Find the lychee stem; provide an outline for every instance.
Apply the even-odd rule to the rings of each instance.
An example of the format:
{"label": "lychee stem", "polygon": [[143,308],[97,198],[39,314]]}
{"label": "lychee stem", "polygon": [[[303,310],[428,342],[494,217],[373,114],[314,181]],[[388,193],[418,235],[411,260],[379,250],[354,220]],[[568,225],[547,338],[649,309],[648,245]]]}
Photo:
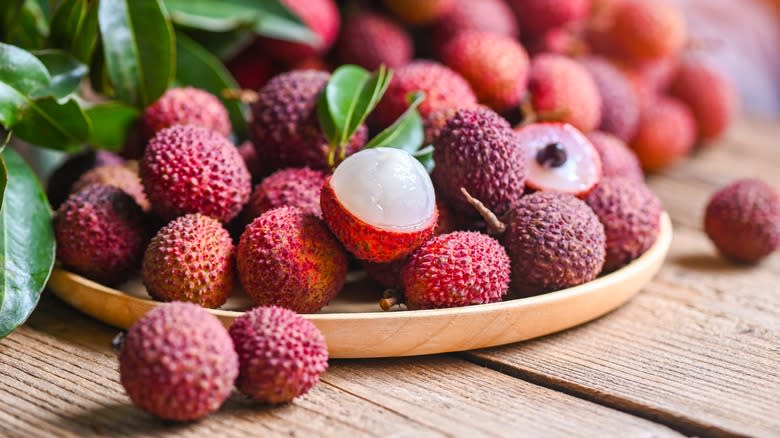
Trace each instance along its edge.
{"label": "lychee stem", "polygon": [[380,307],[383,311],[387,311],[391,310],[394,306],[402,304],[404,302],[403,298],[396,290],[392,289],[388,289],[384,291],[383,296],[379,303]]}
{"label": "lychee stem", "polygon": [[461,187],[461,191],[466,199],[484,219],[491,235],[497,236],[503,234],[506,230],[506,225],[498,219],[498,217],[479,200],[471,196],[465,188]]}
{"label": "lychee stem", "polygon": [[243,89],[226,89],[222,91],[222,95],[225,99],[238,100],[246,104],[253,104],[259,100],[259,96],[257,92],[253,90]]}

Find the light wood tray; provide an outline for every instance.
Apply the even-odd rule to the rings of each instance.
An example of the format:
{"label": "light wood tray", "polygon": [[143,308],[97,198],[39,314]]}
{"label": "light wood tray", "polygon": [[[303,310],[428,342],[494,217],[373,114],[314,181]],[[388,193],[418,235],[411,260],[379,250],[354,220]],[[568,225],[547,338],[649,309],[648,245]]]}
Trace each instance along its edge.
{"label": "light wood tray", "polygon": [[[672,227],[668,215],[663,213],[659,238],[645,254],[624,268],[583,285],[542,295],[497,303],[448,309],[382,312],[378,305],[382,290],[359,274],[350,275],[347,285],[340,295],[319,313],[303,316],[318,326],[325,336],[331,358],[360,358],[420,355],[477,349],[522,341],[564,330],[599,317],[615,309],[633,297],[655,275],[662,265],[672,240]],[[48,284],[49,289],[76,309],[115,327],[126,329],[147,312],[162,303],[149,299],[139,278],[119,286],[122,291],[109,288],[62,269],[55,269]],[[227,326],[252,305],[244,295],[237,291],[220,310],[208,309]]]}

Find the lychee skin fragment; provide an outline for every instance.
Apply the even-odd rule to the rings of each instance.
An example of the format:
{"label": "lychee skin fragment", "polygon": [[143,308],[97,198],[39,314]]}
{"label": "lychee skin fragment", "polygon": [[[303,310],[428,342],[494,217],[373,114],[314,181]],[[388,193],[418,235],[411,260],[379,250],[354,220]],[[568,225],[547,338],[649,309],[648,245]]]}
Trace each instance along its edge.
{"label": "lychee skin fragment", "polygon": [[205,307],[214,308],[221,306],[233,291],[235,272],[233,257],[234,253],[234,246],[230,235],[217,220],[200,214],[192,214],[179,217],[158,231],[145,251],[142,266],[143,282],[152,298],[163,301],[182,301],[195,303]]}
{"label": "lychee skin fragment", "polygon": [[708,236],[723,255],[732,260],[744,263],[756,263],[780,248],[780,195],[776,189],[759,179],[742,179],[732,183],[715,193],[708,203],[705,214],[704,228]]}
{"label": "lychee skin fragment", "polygon": [[609,272],[619,268],[636,259],[649,249],[657,239],[660,229],[660,221],[662,210],[661,202],[643,182],[621,178],[604,178],[599,184],[586,198],[586,202],[596,214],[604,227],[606,235],[606,259],[604,267],[604,272]]}
{"label": "lychee skin fragment", "polygon": [[519,204],[509,217],[503,241],[512,262],[512,289],[524,295],[531,295],[575,286],[595,279],[602,270],[606,255],[606,238],[604,228],[595,213],[582,201],[572,195],[553,192],[536,192],[521,199]]}
{"label": "lychee skin fragment", "polygon": [[300,208],[303,212],[321,218],[322,214],[320,206],[320,193],[326,177],[325,173],[307,168],[289,168],[280,170],[267,177],[259,184],[255,188],[245,209],[245,218],[248,223],[266,211],[283,206],[292,206]]}
{"label": "lychee skin fragment", "polygon": [[140,174],[146,192],[154,209],[162,218],[169,219],[188,213],[201,213],[215,218],[223,222],[227,222],[237,215],[249,198],[251,190],[251,177],[243,160],[237,149],[227,139],[216,133],[207,129],[191,125],[177,125],[158,132],[152,139],[147,147],[140,165]]}
{"label": "lychee skin fragment", "polygon": [[226,137],[230,135],[232,128],[227,111],[219,99],[210,93],[203,90],[191,87],[170,88],[154,103],[145,110],[142,119],[142,124],[145,137],[150,138],[163,129],[176,125],[195,125],[210,129]]}
{"label": "lychee skin fragment", "polygon": [[144,214],[133,198],[119,188],[100,184],[93,184],[70,196],[58,209],[54,218],[54,228],[57,245],[57,257],[65,266],[90,279],[106,284],[116,284],[125,280],[139,266],[147,239],[147,232],[144,222]]}
{"label": "lychee skin fragment", "polygon": [[455,232],[448,234],[440,235],[429,240],[413,253],[402,272],[402,277],[407,306],[410,310],[455,307],[496,302],[500,301],[508,291],[510,280],[510,259],[498,241],[484,234],[476,232]]}
{"label": "lychee skin fragment", "polygon": [[229,335],[217,318],[195,304],[174,302],[162,305],[150,311],[127,332],[119,357],[121,383],[134,404],[145,411],[166,420],[183,421],[196,420],[216,411],[229,396],[238,373],[238,358]]}
{"label": "lychee skin fragment", "polygon": [[273,306],[252,309],[234,321],[229,330],[239,357],[240,370],[236,385],[243,394],[265,403],[275,404],[288,402],[312,389],[318,382],[320,377],[327,369],[328,351],[323,335],[316,326],[296,313],[284,308]]}
{"label": "lychee skin fragment", "polygon": [[635,153],[621,140],[615,136],[601,131],[593,131],[586,136],[591,142],[599,154],[602,165],[602,173],[604,178],[613,177],[621,177],[631,179],[637,181],[644,181],[644,175],[639,161]]}
{"label": "lychee skin fragment", "polygon": [[258,305],[276,305],[287,308],[299,313],[315,313],[339,293],[345,282],[347,269],[347,256],[338,242],[327,229],[324,223],[312,215],[306,214],[296,207],[282,207],[266,212],[247,226],[239,241],[236,256],[240,281],[247,295]]}

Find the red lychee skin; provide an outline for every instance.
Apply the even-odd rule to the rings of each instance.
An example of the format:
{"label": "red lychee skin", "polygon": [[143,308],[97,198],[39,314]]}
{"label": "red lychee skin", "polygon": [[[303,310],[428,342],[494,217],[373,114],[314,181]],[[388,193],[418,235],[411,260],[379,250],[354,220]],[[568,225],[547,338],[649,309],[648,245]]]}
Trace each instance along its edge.
{"label": "red lychee skin", "polygon": [[182,301],[195,303],[205,307],[216,308],[224,304],[233,290],[235,271],[233,258],[234,246],[230,235],[218,220],[199,214],[180,216],[158,231],[147,247],[143,258],[142,269],[143,282],[150,296],[161,301]]}
{"label": "red lychee skin", "polygon": [[513,12],[504,0],[482,0],[478,1],[468,0],[456,0],[452,8],[438,20],[432,30],[432,38],[434,49],[438,52],[456,33],[467,30],[490,32],[512,38],[517,38],[519,33],[516,19]]}
{"label": "red lychee skin", "polygon": [[437,164],[432,177],[437,191],[453,211],[471,217],[477,217],[477,213],[464,197],[460,188],[465,188],[472,196],[480,200],[491,210],[500,216],[512,210],[524,193],[527,170],[524,158],[515,134],[506,120],[490,110],[480,109],[462,109],[451,117],[437,138],[434,147],[434,160]]}
{"label": "red lychee skin", "polygon": [[231,59],[226,65],[229,70],[242,89],[247,89],[256,90],[262,87],[274,74],[273,67],[265,55],[264,49],[262,41],[255,41],[250,46],[243,50]]}
{"label": "red lychee skin", "polygon": [[691,151],[695,143],[696,131],[695,120],[690,110],[677,99],[659,96],[654,99],[652,103],[644,106],[641,112],[639,127],[631,146],[639,159],[644,170],[650,172],[657,171],[679,160]]}
{"label": "red lychee skin", "polygon": [[397,68],[409,62],[413,54],[413,44],[411,38],[404,29],[385,17],[373,13],[361,12],[350,18],[345,24],[336,48],[339,60],[343,64],[355,64],[372,71],[377,69],[382,64],[390,68]]}
{"label": "red lychee skin", "polygon": [[553,28],[546,31],[538,37],[525,42],[525,46],[532,56],[536,56],[543,53],[556,54],[568,56],[575,56],[587,51],[587,47],[583,43],[580,37],[566,28]]}
{"label": "red lychee skin", "polygon": [[390,10],[402,21],[407,24],[417,26],[430,24],[441,18],[454,7],[456,0],[383,0],[384,5]]}
{"label": "red lychee skin", "polygon": [[119,188],[100,184],[93,184],[70,196],[57,210],[54,220],[54,228],[57,245],[57,258],[68,268],[90,279],[109,285],[120,283],[138,268],[148,237],[144,222],[144,214],[133,198]]}
{"label": "red lychee skin", "polygon": [[425,93],[425,99],[418,108],[418,112],[424,118],[435,112],[453,108],[458,108],[476,104],[477,100],[471,87],[463,77],[446,66],[430,61],[415,61],[397,69],[384,96],[371,116],[371,122],[382,128],[390,125],[408,108],[408,97],[410,93],[421,91]]}
{"label": "red lychee skin", "polygon": [[224,223],[236,216],[248,200],[251,190],[251,178],[244,162],[236,148],[227,139],[216,133],[207,129],[191,125],[178,125],[159,132],[149,142],[140,165],[140,175],[146,192],[152,204],[154,211],[164,218],[169,219],[188,213],[201,213],[215,218]]}
{"label": "red lychee skin", "polygon": [[238,373],[238,358],[230,336],[217,318],[195,304],[174,302],[162,305],[150,311],[137,322],[126,334],[119,358],[120,380],[128,395],[136,406],[162,419],[178,421],[196,420],[216,411],[229,396]]}
{"label": "red lychee skin", "polygon": [[321,218],[322,214],[320,206],[320,193],[326,177],[325,173],[307,168],[289,168],[278,171],[267,177],[259,184],[255,188],[245,209],[247,223],[269,210],[285,206],[292,206],[300,208],[303,212]]}
{"label": "red lychee skin", "polygon": [[423,119],[424,137],[424,144],[427,145],[434,144],[436,138],[451,117],[460,109],[475,109],[473,108],[490,109],[482,104],[474,104],[472,105],[468,105],[448,108],[438,111],[432,113]]}
{"label": "red lychee skin", "polygon": [[438,236],[429,240],[413,253],[408,262],[403,268],[402,275],[407,307],[411,310],[456,307],[497,302],[508,292],[510,280],[510,260],[505,250],[498,241],[484,234],[473,232],[455,232]]}
{"label": "red lychee skin", "polygon": [[176,125],[195,125],[210,129],[228,138],[232,129],[227,111],[218,98],[206,91],[190,87],[168,89],[158,100],[144,111],[142,123],[145,138],[150,138],[163,129]]}
{"label": "red lychee skin", "polygon": [[47,197],[53,209],[58,208],[67,198],[72,192],[72,186],[84,173],[96,167],[105,165],[122,164],[124,161],[121,157],[113,153],[105,151],[87,151],[70,157],[51,174],[48,180],[47,187]]}
{"label": "red lychee skin", "polygon": [[681,11],[674,5],[667,1],[623,0],[615,3],[609,15],[609,25],[605,32],[607,37],[612,43],[625,57],[635,60],[651,60],[679,54],[686,42],[687,34],[685,21]]}
{"label": "red lychee skin", "polygon": [[[288,167],[309,167],[320,170],[330,170],[327,160],[329,146],[319,125],[316,108],[319,96],[330,78],[330,73],[308,70],[286,72],[276,76],[258,92],[258,101],[252,105],[252,121],[250,125],[250,133],[259,160],[265,165],[266,172]],[[361,149],[365,143],[367,136],[367,129],[362,125],[352,138],[346,149],[347,156]]]}
{"label": "red lychee skin", "polygon": [[540,120],[549,121],[556,121],[568,123],[586,133],[592,131],[597,128],[601,120],[601,113],[602,101],[596,83],[588,71],[581,65],[567,57],[553,54],[542,54],[532,60],[528,88],[532,98],[533,107]]}
{"label": "red lychee skin", "polygon": [[510,215],[503,241],[512,262],[512,289],[524,295],[530,295],[575,286],[595,279],[602,270],[606,252],[604,228],[596,215],[585,203],[572,195],[553,192],[536,192],[521,199],[519,205]]}
{"label": "red lychee skin", "polygon": [[704,222],[704,228],[708,236],[720,252],[726,257],[734,261],[744,263],[757,263],[780,248],[780,195],[777,190],[762,180],[749,178],[735,181],[714,194],[707,205]]}
{"label": "red lychee skin", "polygon": [[264,49],[264,53],[284,62],[291,63],[303,58],[325,54],[335,42],[340,30],[340,18],[337,6],[333,0],[282,0],[283,4],[302,20],[306,27],[319,37],[319,42],[313,46],[307,44],[291,42],[264,37],[259,38],[260,44]]}
{"label": "red lychee skin", "polygon": [[428,222],[415,229],[407,231],[384,229],[373,226],[360,219],[347,210],[338,199],[332,187],[328,178],[323,186],[320,199],[323,217],[328,226],[333,233],[341,242],[347,250],[360,260],[377,263],[386,263],[394,261],[408,255],[416,249],[425,241],[432,236],[438,220],[438,209],[434,209],[434,213]]}
{"label": "red lychee skin", "polygon": [[633,138],[638,127],[640,114],[640,106],[639,99],[631,83],[620,70],[603,58],[595,57],[588,57],[579,61],[590,74],[593,79],[601,98],[601,118],[598,129],[615,135],[625,142],[630,142]]}
{"label": "red lychee skin", "polygon": [[72,186],[71,190],[72,194],[92,184],[103,184],[118,187],[131,196],[138,204],[144,212],[150,211],[151,206],[144,190],[137,172],[131,169],[125,164],[112,164],[96,167],[83,174]]}
{"label": "red lychee skin", "polygon": [[714,140],[723,135],[731,124],[737,111],[738,101],[736,90],[729,79],[716,70],[699,63],[689,62],[682,64],[678,69],[670,90],[671,94],[686,104],[691,110],[697,122],[698,139],[704,142]]}
{"label": "red lychee skin", "polygon": [[304,213],[296,207],[281,207],[264,213],[247,226],[239,241],[236,258],[240,281],[247,295],[258,305],[278,305],[300,313],[314,313],[326,305],[343,288],[347,270],[347,257],[343,249],[321,221],[315,217]]}
{"label": "red lychee skin", "polygon": [[562,27],[584,21],[587,17],[590,9],[590,0],[511,0],[510,3],[515,11],[522,33],[524,37],[532,37],[539,36],[551,28]]}
{"label": "red lychee skin", "polygon": [[508,111],[519,105],[526,91],[529,69],[529,62],[527,53],[521,44],[512,38],[487,32],[471,31],[459,32],[442,50],[441,59],[448,66],[463,76],[469,83],[477,96],[479,101],[498,112]]}
{"label": "red lychee skin", "polygon": [[622,140],[611,134],[599,131],[593,131],[586,136],[591,142],[599,154],[602,165],[602,174],[603,178],[620,177],[625,178],[640,182],[644,181],[644,175],[639,161],[635,153]]}
{"label": "red lychee skin", "polygon": [[236,385],[243,394],[265,403],[281,403],[288,402],[306,393],[316,385],[328,366],[328,352],[324,337],[314,324],[291,311],[280,307],[258,307],[247,312],[235,320],[229,329],[239,358],[240,370]]}
{"label": "red lychee skin", "polygon": [[660,220],[662,212],[661,202],[643,182],[621,178],[604,178],[586,199],[586,202],[596,214],[604,227],[606,236],[606,258],[604,266],[604,272],[611,272],[629,263],[637,258],[650,248],[657,239],[660,229]]}

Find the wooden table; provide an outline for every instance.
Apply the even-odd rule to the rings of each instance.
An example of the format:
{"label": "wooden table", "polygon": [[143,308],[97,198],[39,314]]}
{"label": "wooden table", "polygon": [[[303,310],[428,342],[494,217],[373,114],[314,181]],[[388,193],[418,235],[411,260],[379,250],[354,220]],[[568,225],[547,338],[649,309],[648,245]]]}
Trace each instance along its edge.
{"label": "wooden table", "polygon": [[493,436],[607,436],[726,436],[733,435],[780,436],[780,255],[776,255],[757,267],[739,267],[720,260],[699,227],[704,206],[712,190],[740,176],[760,176],[780,188],[780,125],[775,121],[742,121],[721,144],[649,180],[675,221],[675,239],[665,268],[632,302],[599,320],[567,332],[516,345],[459,354],[388,360],[333,360],[321,383],[311,393],[289,405],[273,408],[258,406],[235,393],[221,410],[204,421],[178,425],[159,421],[132,407],[118,381],[117,360],[109,342],[118,331],[78,314],[48,293],[28,323],[0,343],[0,436],[171,434],[214,436],[290,435],[295,436]]}

